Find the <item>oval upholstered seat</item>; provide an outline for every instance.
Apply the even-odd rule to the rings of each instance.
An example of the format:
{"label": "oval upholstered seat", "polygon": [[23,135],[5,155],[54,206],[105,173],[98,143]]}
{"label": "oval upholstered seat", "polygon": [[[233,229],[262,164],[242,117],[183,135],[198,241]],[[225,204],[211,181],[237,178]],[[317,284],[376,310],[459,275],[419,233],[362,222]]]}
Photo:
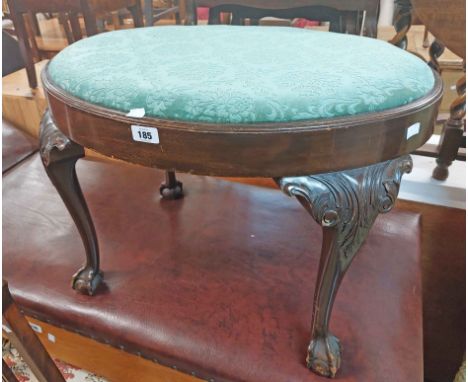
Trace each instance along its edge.
{"label": "oval upholstered seat", "polygon": [[147,116],[173,120],[216,123],[245,123],[286,122],[354,115],[393,108],[407,104],[427,94],[434,86],[434,75],[425,62],[413,55],[383,41],[350,35],[281,27],[185,26],[169,26],[132,29],[105,33],[76,42],[59,53],[48,65],[49,76],[55,85],[76,97],[91,103],[127,113],[133,108],[144,108]]}

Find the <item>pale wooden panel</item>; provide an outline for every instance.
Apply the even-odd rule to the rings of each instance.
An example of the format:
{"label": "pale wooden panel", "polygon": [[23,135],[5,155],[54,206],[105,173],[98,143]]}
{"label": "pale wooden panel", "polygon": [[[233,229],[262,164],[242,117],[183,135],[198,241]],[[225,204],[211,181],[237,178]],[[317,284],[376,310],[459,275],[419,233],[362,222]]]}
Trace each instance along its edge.
{"label": "pale wooden panel", "polygon": [[[104,377],[112,382],[132,381],[145,382],[199,382],[201,380],[192,376],[129,353],[101,343],[83,336],[54,326],[30,317],[26,317],[29,321],[42,327],[42,333],[36,333],[52,357],[59,359],[65,362]],[[48,334],[52,334],[55,338],[55,342],[51,342],[48,338]]]}

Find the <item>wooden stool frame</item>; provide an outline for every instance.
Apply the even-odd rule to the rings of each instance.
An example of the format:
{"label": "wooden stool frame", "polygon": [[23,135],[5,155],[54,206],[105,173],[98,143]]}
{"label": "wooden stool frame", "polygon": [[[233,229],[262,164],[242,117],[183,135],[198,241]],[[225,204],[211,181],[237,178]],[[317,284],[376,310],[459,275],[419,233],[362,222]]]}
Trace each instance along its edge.
{"label": "wooden stool frame", "polygon": [[[111,157],[145,166],[204,175],[246,177],[272,177],[286,194],[296,197],[323,229],[323,242],[320,267],[315,291],[311,337],[307,359],[307,366],[320,375],[334,377],[341,363],[339,341],[328,330],[332,306],[341,281],[353,258],[364,241],[378,214],[390,211],[396,200],[402,175],[411,171],[411,159],[407,154],[424,144],[432,134],[438,108],[442,95],[442,81],[434,71],[435,85],[427,95],[407,105],[384,111],[353,116],[286,123],[238,124],[234,130],[231,125],[183,122],[144,117],[140,119],[131,118],[120,112],[97,106],[74,97],[57,87],[50,78],[47,66],[41,75],[50,108],[44,116],[41,126],[41,156],[48,175],[57,189],[79,229],[86,251],[86,263],[73,277],[73,287],[79,292],[92,295],[102,281],[96,232],[76,175],[75,162],[84,155],[84,146]],[[136,124],[157,128],[164,151],[132,140],[131,126]],[[416,126],[419,132],[410,137],[407,130]]]}

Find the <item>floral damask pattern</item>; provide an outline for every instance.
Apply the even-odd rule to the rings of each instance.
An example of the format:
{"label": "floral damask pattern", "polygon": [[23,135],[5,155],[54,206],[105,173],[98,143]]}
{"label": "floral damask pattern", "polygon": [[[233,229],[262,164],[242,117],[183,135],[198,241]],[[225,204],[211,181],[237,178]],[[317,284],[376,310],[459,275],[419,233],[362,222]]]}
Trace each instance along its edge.
{"label": "floral damask pattern", "polygon": [[283,27],[186,26],[168,26],[116,31],[102,34],[76,42],[58,54],[49,65],[50,76],[59,87],[77,97],[95,104],[125,112],[135,108],[144,108],[148,116],[177,120],[233,124],[244,123],[280,122],[326,118],[378,111],[404,105],[426,95],[434,85],[434,74],[423,61],[411,54],[382,41],[363,37]]}

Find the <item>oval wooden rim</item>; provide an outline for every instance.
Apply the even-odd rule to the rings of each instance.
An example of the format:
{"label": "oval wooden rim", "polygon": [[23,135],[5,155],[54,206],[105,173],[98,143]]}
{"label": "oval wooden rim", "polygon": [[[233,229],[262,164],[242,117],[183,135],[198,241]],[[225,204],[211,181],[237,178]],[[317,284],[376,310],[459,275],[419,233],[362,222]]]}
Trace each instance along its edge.
{"label": "oval wooden rim", "polygon": [[[412,152],[425,143],[432,134],[443,89],[442,82],[438,74],[434,72],[435,84],[429,93],[409,104],[387,110],[350,116],[283,123],[231,124],[202,123],[152,118],[129,118],[122,112],[94,105],[73,96],[56,86],[50,78],[46,67],[41,75],[54,121],[62,132],[77,143],[107,156],[145,166],[203,175],[249,177],[276,177],[315,174],[365,166],[391,159]],[[132,137],[131,125],[137,125],[157,128],[160,140],[158,146],[135,141]],[[418,123],[416,135],[412,135],[408,128]]]}
{"label": "oval wooden rim", "polygon": [[74,96],[57,86],[50,77],[48,70],[49,62],[43,70],[41,77],[44,89],[62,102],[69,106],[87,113],[129,124],[140,124],[153,127],[163,127],[174,130],[179,130],[203,133],[208,133],[212,132],[229,134],[244,133],[266,133],[270,134],[287,132],[294,133],[316,131],[323,129],[333,129],[348,128],[372,122],[378,123],[413,114],[438,102],[443,92],[443,83],[439,75],[433,70],[435,82],[431,91],[424,96],[408,104],[394,108],[381,111],[364,113],[351,116],[345,116],[329,118],[288,122],[245,124],[230,124],[208,123],[163,119],[152,117],[135,118],[129,117],[123,112],[117,110],[95,105]]}

